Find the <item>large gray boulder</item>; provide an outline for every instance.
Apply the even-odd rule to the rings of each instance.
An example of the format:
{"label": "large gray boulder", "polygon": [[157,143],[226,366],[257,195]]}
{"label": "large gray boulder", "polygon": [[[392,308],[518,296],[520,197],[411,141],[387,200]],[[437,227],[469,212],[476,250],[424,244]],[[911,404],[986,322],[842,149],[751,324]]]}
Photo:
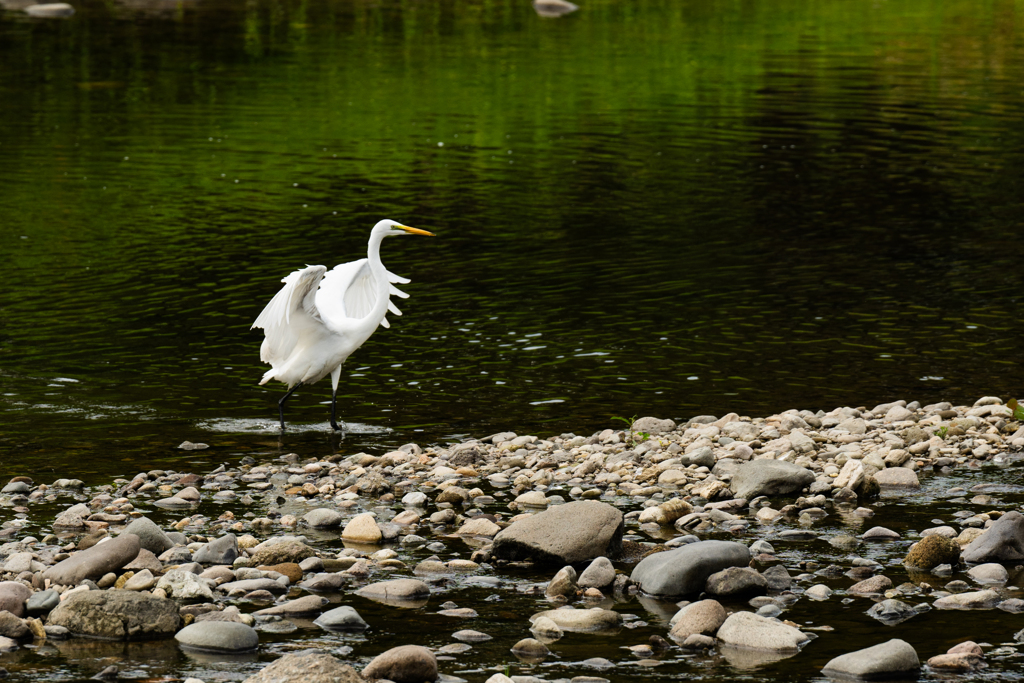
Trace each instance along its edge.
{"label": "large gray boulder", "polygon": [[512,561],[530,559],[535,562],[549,564],[566,564],[591,560],[601,556],[616,556],[622,551],[623,515],[619,510],[608,504],[596,501],[576,501],[553,507],[512,524],[495,536],[492,551],[493,558]]}
{"label": "large gray boulder", "polygon": [[142,640],[169,637],[177,631],[180,624],[179,607],[174,600],[123,590],[107,590],[103,591],[80,591],[69,596],[48,615],[47,625],[63,626],[75,635],[108,640]]}
{"label": "large gray boulder", "polygon": [[195,562],[206,565],[230,565],[239,556],[239,552],[236,535],[230,533],[211,541],[197,550],[193,558]]}
{"label": "large gray boulder", "polygon": [[893,639],[884,643],[842,655],[829,661],[822,670],[823,675],[845,678],[872,679],[891,677],[908,674],[920,669],[920,661],[914,648],[908,643],[900,639]]}
{"label": "large gray boulder", "polygon": [[631,575],[631,579],[644,593],[654,596],[679,596],[697,593],[703,590],[709,576],[728,567],[747,566],[750,560],[750,553],[747,547],[737,542],[710,540],[688,544],[679,548],[650,555],[637,564]]}
{"label": "large gray boulder", "polygon": [[140,538],[133,534],[123,534],[113,539],[97,544],[85,550],[76,553],[45,571],[43,575],[44,579],[50,579],[53,584],[76,585],[86,579],[96,579],[110,572],[116,572],[136,558],[140,550]]}
{"label": "large gray boulder", "polygon": [[805,487],[809,486],[815,479],[814,473],[810,470],[790,462],[768,459],[760,459],[743,463],[737,468],[730,485],[736,497],[751,500],[759,496],[783,495],[801,491]]}
{"label": "large gray boulder", "polygon": [[330,655],[312,650],[307,650],[297,653],[285,654],[256,674],[246,679],[243,683],[363,683],[367,681],[356,670]]}
{"label": "large gray boulder", "polygon": [[963,552],[963,556],[966,562],[971,563],[1006,562],[1016,562],[1024,559],[1024,515],[1012,510],[998,518],[986,532],[968,545]]}
{"label": "large gray boulder", "polygon": [[173,547],[175,543],[153,521],[146,517],[140,517],[131,522],[119,535],[132,534],[139,538],[141,547],[159,555]]}

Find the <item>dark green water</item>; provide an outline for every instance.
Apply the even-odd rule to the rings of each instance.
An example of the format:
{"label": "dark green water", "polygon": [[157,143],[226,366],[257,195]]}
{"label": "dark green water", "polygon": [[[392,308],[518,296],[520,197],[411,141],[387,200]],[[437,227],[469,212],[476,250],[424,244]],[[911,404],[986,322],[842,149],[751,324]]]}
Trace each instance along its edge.
{"label": "dark green water", "polygon": [[[280,386],[260,388],[259,333],[248,328],[285,274],[310,262],[331,265],[363,256],[369,227],[384,216],[433,230],[439,237],[386,241],[383,256],[390,269],[413,280],[401,319],[375,335],[346,365],[340,414],[369,433],[350,436],[345,445],[372,447],[499,431],[556,433],[608,427],[614,415],[767,414],[792,407],[817,409],[898,399],[969,401],[983,394],[1021,394],[1024,131],[1024,6],[1019,1],[846,3],[780,0],[767,3],[591,0],[581,11],[557,20],[539,18],[527,2],[185,1],[82,3],[70,21],[39,21],[12,10],[0,13],[0,255],[0,474],[106,476],[139,469],[121,462],[173,460],[171,447],[188,437],[236,453],[268,443]],[[329,385],[322,383],[297,395],[290,420],[317,429],[286,435],[280,448],[324,447]]]}
{"label": "dark green water", "polygon": [[[1024,280],[1024,4],[1021,0],[872,2],[588,0],[579,12],[557,20],[540,19],[525,0],[418,2],[251,0],[89,2],[69,21],[35,21],[14,10],[0,12],[0,476],[29,474],[41,482],[72,475],[96,484],[156,466],[201,472],[245,454],[380,451],[411,441],[423,444],[504,430],[544,435],[614,426],[613,416],[769,413],[906,400],[969,402],[984,394],[1021,396]],[[389,269],[412,279],[403,317],[375,335],[346,365],[339,408],[354,430],[341,440],[326,434],[328,382],[300,391],[290,405],[288,434],[273,429],[280,387],[258,387],[260,332],[248,328],[288,272],[306,264],[331,265],[363,256],[370,226],[384,216],[434,231],[439,237],[387,241],[382,254]],[[803,600],[793,619],[835,626],[794,660],[759,669],[701,660],[596,675],[747,680],[809,678],[832,656],[883,637],[906,637],[927,657],[966,637],[1003,643],[1020,626],[1008,614],[988,633],[985,615],[927,614],[893,628],[867,623],[863,604],[822,613]],[[27,671],[94,672],[107,656],[138,662],[133,677],[192,671],[210,680],[239,678],[257,664],[194,662],[174,648],[136,651],[73,643],[66,652],[20,653]],[[438,632],[438,646],[458,627],[493,630],[544,605],[516,592],[514,582],[547,580],[539,575],[503,578],[506,609],[454,628],[427,608],[390,627],[390,634],[352,643],[310,631],[301,642],[267,640],[263,660],[294,646],[351,647],[364,658],[423,631]],[[622,636],[605,642],[574,635],[559,644],[560,662],[512,671],[555,677],[589,672],[565,663],[601,655],[620,662]],[[441,669],[474,681],[509,656],[504,639]],[[636,630],[635,644],[666,630],[652,605],[619,605],[653,625]],[[452,599],[478,607],[493,590],[461,588]],[[918,501],[916,528],[960,508],[927,509]],[[186,438],[212,447],[183,456],[174,447]],[[1015,676],[1011,661],[995,665],[991,680]],[[888,565],[906,550],[892,547],[877,556]],[[893,527],[906,522],[906,510],[891,508]]]}

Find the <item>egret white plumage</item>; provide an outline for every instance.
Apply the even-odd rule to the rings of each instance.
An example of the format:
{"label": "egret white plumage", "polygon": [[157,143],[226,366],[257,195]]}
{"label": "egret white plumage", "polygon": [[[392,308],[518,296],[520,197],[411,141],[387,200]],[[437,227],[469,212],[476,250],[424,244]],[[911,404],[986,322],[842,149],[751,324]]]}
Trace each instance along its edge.
{"label": "egret white plumage", "polygon": [[330,373],[332,382],[331,427],[340,431],[336,419],[336,395],[343,362],[370,337],[378,326],[390,327],[385,315],[389,311],[400,317],[401,312],[391,300],[391,296],[407,298],[407,294],[396,288],[394,284],[407,284],[409,280],[389,272],[380,261],[379,248],[384,237],[411,234],[433,236],[430,232],[402,225],[392,220],[382,220],[373,227],[368,243],[367,258],[339,265],[329,272],[323,265],[311,266],[293,272],[281,281],[285,284],[259,315],[251,328],[262,328],[266,334],[261,349],[261,360],[273,366],[264,374],[260,386],[273,379],[285,383],[290,390],[278,401],[281,427],[284,431],[284,403],[299,386],[312,384]]}

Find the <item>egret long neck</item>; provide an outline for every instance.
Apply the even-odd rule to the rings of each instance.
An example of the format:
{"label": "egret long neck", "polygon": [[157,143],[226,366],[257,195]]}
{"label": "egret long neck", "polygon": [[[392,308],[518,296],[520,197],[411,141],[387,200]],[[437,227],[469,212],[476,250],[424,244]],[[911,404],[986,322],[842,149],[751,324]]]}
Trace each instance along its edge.
{"label": "egret long neck", "polygon": [[390,289],[386,270],[380,258],[380,247],[386,233],[382,231],[373,230],[368,243],[367,257],[369,266],[374,278],[377,297],[371,312],[362,320],[374,321],[374,327],[383,318],[387,311],[389,299]]}

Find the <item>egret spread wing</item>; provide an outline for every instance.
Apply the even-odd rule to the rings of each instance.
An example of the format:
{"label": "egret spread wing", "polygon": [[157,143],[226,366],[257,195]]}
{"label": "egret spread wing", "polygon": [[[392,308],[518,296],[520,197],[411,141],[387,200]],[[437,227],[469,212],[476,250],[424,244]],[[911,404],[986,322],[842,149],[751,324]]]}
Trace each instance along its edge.
{"label": "egret spread wing", "polygon": [[315,299],[317,288],[327,271],[325,266],[309,266],[290,274],[283,279],[284,286],[267,305],[258,317],[252,327],[264,329],[266,337],[261,348],[261,360],[272,364],[289,356],[298,341],[298,334],[303,326],[294,324],[300,322],[295,318],[305,318],[304,322],[320,322],[320,316]]}
{"label": "egret spread wing", "polygon": [[[338,265],[324,277],[316,296],[316,306],[327,320],[339,320],[343,318],[361,319],[371,312],[378,299],[374,277],[366,258]],[[389,295],[408,299],[408,294],[397,289],[392,283],[406,284],[409,280],[388,272]],[[402,314],[391,301],[389,296],[388,309],[396,315]],[[380,324],[386,328],[390,326],[385,317]]]}

